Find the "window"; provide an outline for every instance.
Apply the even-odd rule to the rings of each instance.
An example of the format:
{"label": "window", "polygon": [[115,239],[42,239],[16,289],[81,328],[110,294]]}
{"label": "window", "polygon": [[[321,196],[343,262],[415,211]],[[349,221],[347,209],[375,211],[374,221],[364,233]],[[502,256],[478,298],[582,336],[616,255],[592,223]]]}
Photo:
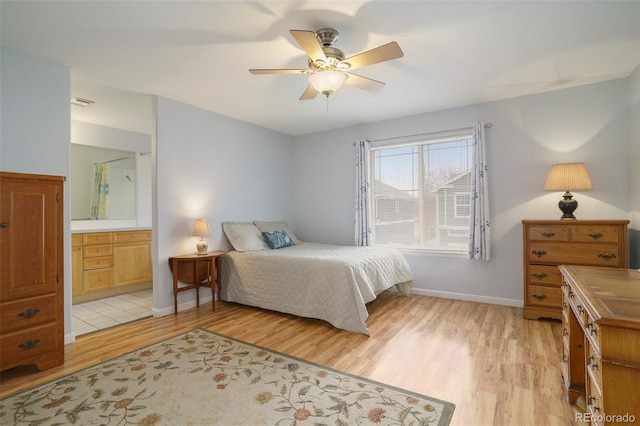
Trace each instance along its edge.
{"label": "window", "polygon": [[469,224],[471,201],[470,187],[473,156],[473,141],[471,133],[426,140],[414,141],[391,145],[375,145],[371,147],[372,204],[373,245],[386,245],[395,247],[440,252],[466,253],[468,246]]}

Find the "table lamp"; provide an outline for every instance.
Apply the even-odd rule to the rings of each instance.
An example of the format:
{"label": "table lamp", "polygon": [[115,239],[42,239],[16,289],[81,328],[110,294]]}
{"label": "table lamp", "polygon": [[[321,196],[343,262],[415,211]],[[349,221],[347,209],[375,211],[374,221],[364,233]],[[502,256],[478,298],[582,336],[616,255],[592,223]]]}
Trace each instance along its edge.
{"label": "table lamp", "polygon": [[207,254],[208,249],[208,245],[204,238],[210,236],[210,230],[209,225],[207,219],[197,219],[194,226],[192,235],[201,237],[197,244],[197,254],[202,255]]}
{"label": "table lamp", "polygon": [[578,208],[578,202],[572,198],[571,190],[582,191],[593,190],[591,181],[584,163],[564,163],[562,164],[556,164],[552,165],[546,180],[544,187],[544,191],[565,191],[563,199],[559,201],[558,205],[563,214],[560,220],[574,220],[577,218],[572,214]]}

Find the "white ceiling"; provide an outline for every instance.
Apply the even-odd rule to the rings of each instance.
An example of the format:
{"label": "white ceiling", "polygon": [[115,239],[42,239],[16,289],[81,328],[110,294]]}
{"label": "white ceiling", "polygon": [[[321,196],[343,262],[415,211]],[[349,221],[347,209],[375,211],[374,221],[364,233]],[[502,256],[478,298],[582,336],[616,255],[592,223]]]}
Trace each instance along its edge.
{"label": "white ceiling", "polygon": [[[187,1],[0,1],[0,39],[3,46],[70,67],[73,74],[73,96],[87,97],[81,92],[106,93],[105,88],[166,97],[288,134],[295,135],[540,92],[628,76],[640,64],[640,2],[634,1],[501,1]],[[396,40],[404,51],[404,58],[359,69],[358,74],[387,83],[381,91],[371,94],[347,85],[329,99],[329,112],[323,95],[308,101],[297,100],[308,85],[304,75],[250,75],[249,68],[306,68],[307,57],[289,33],[290,29],[316,30],[325,27],[334,27],[341,33],[336,45],[349,56]],[[114,121],[135,118],[135,114],[112,113]],[[136,120],[120,127],[136,130]]]}

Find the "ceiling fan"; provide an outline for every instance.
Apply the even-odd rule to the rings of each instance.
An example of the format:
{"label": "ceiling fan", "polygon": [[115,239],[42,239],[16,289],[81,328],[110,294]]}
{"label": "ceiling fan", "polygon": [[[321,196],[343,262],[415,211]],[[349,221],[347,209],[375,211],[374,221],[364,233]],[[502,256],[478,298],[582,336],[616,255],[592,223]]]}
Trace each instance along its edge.
{"label": "ceiling fan", "polygon": [[372,93],[381,89],[385,83],[355,74],[349,71],[366,66],[399,58],[404,55],[397,42],[392,42],[364,52],[346,58],[343,52],[333,46],[338,38],[338,31],[331,28],[324,28],[315,32],[306,30],[290,30],[291,34],[302,48],[308,54],[308,69],[250,69],[251,74],[308,74],[309,85],[299,100],[306,100],[315,98],[318,93],[324,94],[327,98],[341,87],[344,83]]}

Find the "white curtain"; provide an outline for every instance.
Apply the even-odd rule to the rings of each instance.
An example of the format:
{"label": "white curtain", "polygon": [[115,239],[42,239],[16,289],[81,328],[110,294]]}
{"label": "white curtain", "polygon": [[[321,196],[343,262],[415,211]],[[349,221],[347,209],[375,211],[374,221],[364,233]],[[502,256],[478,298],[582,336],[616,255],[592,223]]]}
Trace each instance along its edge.
{"label": "white curtain", "polygon": [[489,202],[488,177],[488,168],[486,160],[486,152],[484,132],[484,124],[481,122],[476,122],[473,126],[474,149],[473,150],[473,160],[471,176],[471,196],[470,219],[469,245],[467,259],[490,261],[490,225]]}
{"label": "white curtain", "polygon": [[369,171],[370,173],[369,163],[370,143],[366,140],[360,140],[355,143],[356,165],[355,200],[355,246],[368,246],[372,244],[371,238],[370,209],[369,200],[370,202],[370,186]]}

